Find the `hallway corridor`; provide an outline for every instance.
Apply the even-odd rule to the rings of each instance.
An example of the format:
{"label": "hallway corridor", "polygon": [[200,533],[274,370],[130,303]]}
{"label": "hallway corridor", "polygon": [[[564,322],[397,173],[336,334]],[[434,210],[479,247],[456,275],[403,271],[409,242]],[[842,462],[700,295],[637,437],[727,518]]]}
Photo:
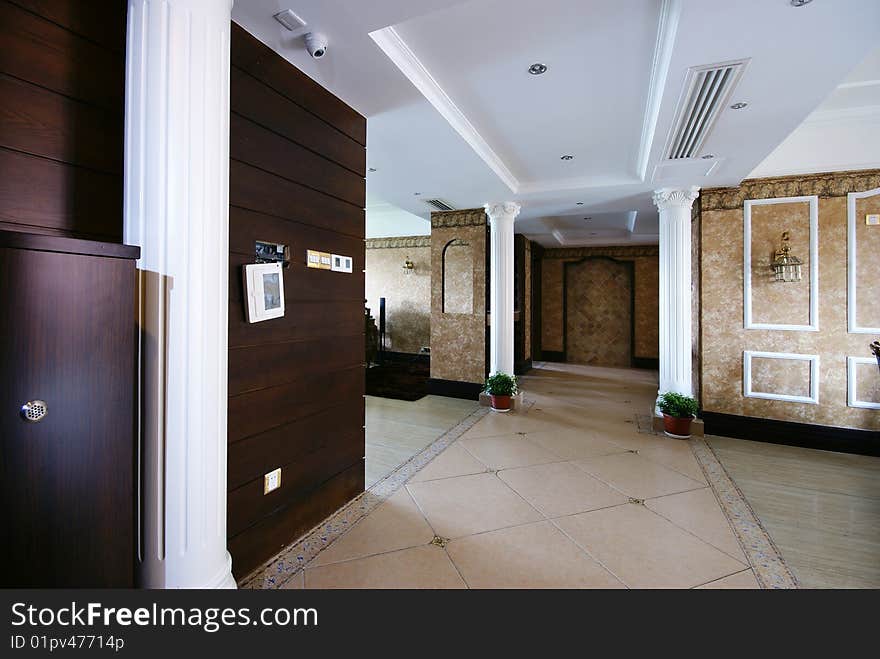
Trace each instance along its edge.
{"label": "hallway corridor", "polygon": [[481,418],[396,490],[330,544],[299,565],[270,564],[263,574],[276,573],[262,587],[313,588],[755,588],[760,586],[742,548],[700,466],[690,443],[639,430],[635,416],[650,407],[656,392],[655,372],[558,364],[540,364],[520,381],[526,400],[525,410],[505,415],[477,411]]}

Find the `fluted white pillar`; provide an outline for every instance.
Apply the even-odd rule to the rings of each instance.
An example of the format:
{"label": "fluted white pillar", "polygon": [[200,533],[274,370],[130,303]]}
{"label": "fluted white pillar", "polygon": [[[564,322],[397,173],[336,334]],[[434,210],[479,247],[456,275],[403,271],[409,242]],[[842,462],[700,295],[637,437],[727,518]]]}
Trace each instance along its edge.
{"label": "fluted white pillar", "polygon": [[511,202],[485,204],[490,226],[490,374],[501,372],[512,375],[514,370],[514,221],[521,208],[519,204]]}
{"label": "fluted white pillar", "polygon": [[141,459],[139,565],[139,584],[150,588],[196,588],[235,587],[226,540],[228,225],[230,29],[232,0],[129,0],[126,70],[124,241],[142,248],[138,264],[140,341],[139,442]]}
{"label": "fluted white pillar", "polygon": [[691,207],[699,192],[699,187],[677,189],[666,188],[655,191],[653,199],[659,211],[659,369],[660,393],[671,391],[693,396],[692,376],[691,259]]}

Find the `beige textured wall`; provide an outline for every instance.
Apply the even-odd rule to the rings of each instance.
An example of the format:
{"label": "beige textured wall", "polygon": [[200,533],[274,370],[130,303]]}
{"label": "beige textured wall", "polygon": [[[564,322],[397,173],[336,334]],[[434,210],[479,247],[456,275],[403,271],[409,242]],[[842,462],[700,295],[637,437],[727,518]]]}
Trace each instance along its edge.
{"label": "beige textured wall", "polygon": [[657,358],[659,354],[659,261],[657,247],[609,247],[605,248],[546,249],[542,264],[542,350],[563,351],[563,268],[565,262],[578,261],[587,256],[608,256],[623,261],[634,262],[634,357]]}
{"label": "beige textured wall", "polygon": [[[432,257],[431,324],[431,378],[464,382],[483,383],[485,379],[486,291],[486,236],[485,215],[482,210],[432,213],[431,253]],[[442,312],[443,295],[441,283],[443,247],[453,240],[460,240],[469,243],[473,258],[473,274],[472,279],[473,311],[469,314],[451,314]]]}
{"label": "beige textured wall", "polygon": [[[702,405],[706,411],[807,423],[867,429],[880,429],[879,411],[847,407],[847,356],[871,356],[867,346],[874,335],[847,333],[847,228],[846,193],[879,186],[878,175],[844,173],[795,178],[746,181],[741,188],[703,191],[701,200],[702,262]],[[819,193],[819,331],[744,330],[743,315],[743,200],[793,196]],[[743,350],[819,355],[819,405],[743,397]],[[802,395],[808,392],[809,376],[804,362],[761,360],[752,368],[753,390]],[[809,284],[804,285],[783,283],[766,284],[775,287],[756,294],[763,299],[760,313],[776,323],[790,316],[803,322],[803,307],[808,302]],[[753,272],[765,266],[782,230],[802,224],[804,209],[796,204],[777,204],[773,213],[762,215],[760,222],[766,224],[767,245],[753,244]],[[866,265],[859,273],[860,283],[880,279],[880,255],[872,238],[858,245],[858,260]],[[876,316],[880,299],[875,290],[873,297],[860,297],[859,312],[863,317]],[[871,369],[860,370],[861,391],[870,396],[879,376],[875,365],[872,380]],[[799,242],[792,253],[806,260],[809,255],[804,236],[793,235]]]}
{"label": "beige textured wall", "polygon": [[858,247],[857,264],[857,277],[858,281],[857,290],[859,305],[857,320],[860,326],[871,327],[880,327],[880,276],[878,276],[878,260],[880,260],[880,226],[868,226],[865,222],[865,214],[880,214],[880,195],[856,200],[856,243]]}
{"label": "beige textured wall", "polygon": [[[430,346],[431,284],[431,246],[411,247],[374,248],[367,240],[365,282],[367,305],[378,322],[380,297],[386,297],[386,349],[399,352],[418,353],[422,346]],[[407,257],[414,263],[414,271],[407,275],[402,267]],[[425,236],[423,241],[428,242],[430,237]]]}

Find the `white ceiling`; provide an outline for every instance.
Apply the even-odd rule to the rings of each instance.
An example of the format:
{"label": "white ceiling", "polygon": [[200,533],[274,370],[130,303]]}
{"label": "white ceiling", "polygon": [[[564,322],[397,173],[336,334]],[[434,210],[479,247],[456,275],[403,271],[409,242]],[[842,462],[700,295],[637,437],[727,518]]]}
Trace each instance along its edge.
{"label": "white ceiling", "polygon": [[[394,231],[392,207],[428,219],[430,210],[421,200],[437,196],[460,208],[479,206],[488,201],[517,200],[523,207],[516,229],[548,246],[656,241],[657,215],[651,203],[651,190],[667,185],[734,186],[754,171],[776,171],[804,161],[798,126],[824,101],[829,112],[847,111],[853,125],[867,113],[850,109],[880,105],[870,85],[837,86],[869,54],[880,20],[880,2],[870,0],[818,0],[796,9],[786,0],[738,0],[724,3],[699,0],[484,0],[236,0],[232,18],[368,118],[368,164],[378,171],[368,174],[368,233],[374,218],[383,218],[383,233]],[[662,153],[689,67],[745,58],[751,59],[733,99],[749,102],[745,111],[724,110],[701,152],[715,154],[715,160],[663,166]],[[326,57],[313,61],[302,46],[302,34],[286,32],[271,16],[288,7],[331,40]],[[823,140],[830,154],[823,162],[844,162],[855,155],[846,145],[843,130],[837,140]],[[867,61],[855,82],[880,79],[877,58]],[[532,77],[526,70],[535,61],[548,65],[547,74]],[[412,224],[403,220],[398,235],[412,234]],[[576,157],[566,163],[558,157],[568,153]]]}

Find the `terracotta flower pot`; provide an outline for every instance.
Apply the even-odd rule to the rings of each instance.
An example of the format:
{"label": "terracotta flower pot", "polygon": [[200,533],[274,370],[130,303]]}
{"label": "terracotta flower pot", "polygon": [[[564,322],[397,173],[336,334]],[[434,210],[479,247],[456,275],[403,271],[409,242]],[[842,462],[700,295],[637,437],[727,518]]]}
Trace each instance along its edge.
{"label": "terracotta flower pot", "polygon": [[684,417],[682,418],[671,416],[665,413],[663,414],[665,435],[679,439],[688,439],[691,435],[691,424],[693,417]]}
{"label": "terracotta flower pot", "polygon": [[509,412],[511,408],[511,396],[507,395],[498,395],[490,394],[491,407],[493,411],[502,412]]}

